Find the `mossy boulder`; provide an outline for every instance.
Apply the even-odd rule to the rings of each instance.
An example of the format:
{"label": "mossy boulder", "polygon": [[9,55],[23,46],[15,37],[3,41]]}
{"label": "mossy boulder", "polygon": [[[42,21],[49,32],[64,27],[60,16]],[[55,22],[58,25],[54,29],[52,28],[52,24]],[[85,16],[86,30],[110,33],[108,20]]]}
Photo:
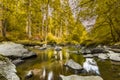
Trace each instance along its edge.
{"label": "mossy boulder", "polygon": [[1,55],[0,56],[0,80],[20,80],[18,76],[16,74],[17,70],[16,72],[16,66],[7,58]]}

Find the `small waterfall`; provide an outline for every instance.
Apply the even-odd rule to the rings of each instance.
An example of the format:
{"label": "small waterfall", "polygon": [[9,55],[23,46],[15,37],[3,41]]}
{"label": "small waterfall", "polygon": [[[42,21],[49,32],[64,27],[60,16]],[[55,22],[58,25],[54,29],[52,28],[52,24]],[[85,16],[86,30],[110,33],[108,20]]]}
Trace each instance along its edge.
{"label": "small waterfall", "polygon": [[48,80],[53,80],[53,72],[51,70],[48,74]]}
{"label": "small waterfall", "polygon": [[86,60],[83,64],[83,68],[89,73],[91,72],[94,73],[98,75],[100,75],[98,67],[95,61],[96,60],[94,60],[90,58],[86,58]]}

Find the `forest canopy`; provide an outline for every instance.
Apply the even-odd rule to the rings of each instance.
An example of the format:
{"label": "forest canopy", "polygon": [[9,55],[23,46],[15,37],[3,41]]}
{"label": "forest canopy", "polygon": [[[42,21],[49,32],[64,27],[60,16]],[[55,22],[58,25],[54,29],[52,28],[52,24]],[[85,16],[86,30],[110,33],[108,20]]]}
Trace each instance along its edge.
{"label": "forest canopy", "polygon": [[36,40],[42,42],[47,42],[66,43],[73,43],[88,44],[86,45],[93,44],[108,44],[120,41],[120,15],[120,0],[0,0],[0,40],[10,40],[14,41],[19,40]]}

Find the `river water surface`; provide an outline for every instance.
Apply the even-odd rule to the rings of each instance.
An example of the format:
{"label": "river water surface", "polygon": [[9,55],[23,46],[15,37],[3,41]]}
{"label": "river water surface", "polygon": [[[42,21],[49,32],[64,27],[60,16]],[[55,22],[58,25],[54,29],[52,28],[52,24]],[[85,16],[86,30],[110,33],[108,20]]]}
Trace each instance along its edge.
{"label": "river water surface", "polygon": [[[70,50],[76,50],[76,49],[69,47],[64,47],[62,51],[63,55],[63,60],[56,60],[53,55],[54,53],[54,49],[52,48],[50,48],[46,50],[30,49],[33,51],[37,53],[38,57],[36,58],[30,59],[25,61],[25,63],[18,65],[17,68],[18,74],[21,79],[21,80],[25,80],[25,76],[29,70],[37,69],[44,70],[44,69],[46,70],[45,75],[46,73],[46,77],[45,80],[50,80],[47,78],[51,76],[48,74],[52,73],[53,79],[51,80],[59,80],[59,76],[60,74],[65,75],[69,75],[74,74],[76,73],[72,70],[65,67],[64,64],[66,61],[68,57],[67,56],[66,58],[67,54],[69,54],[69,58],[74,60],[76,62],[82,65],[85,60],[85,58],[83,58],[82,54],[78,55],[79,54],[68,53],[67,52],[68,48]],[[104,80],[120,80],[120,65],[115,65],[111,64],[111,61],[109,60],[102,61],[98,59],[94,59],[97,61],[97,65],[98,65],[101,76]],[[40,76],[35,76],[29,79],[26,80],[40,80],[39,77]],[[86,74],[78,73],[78,75],[84,75]]]}

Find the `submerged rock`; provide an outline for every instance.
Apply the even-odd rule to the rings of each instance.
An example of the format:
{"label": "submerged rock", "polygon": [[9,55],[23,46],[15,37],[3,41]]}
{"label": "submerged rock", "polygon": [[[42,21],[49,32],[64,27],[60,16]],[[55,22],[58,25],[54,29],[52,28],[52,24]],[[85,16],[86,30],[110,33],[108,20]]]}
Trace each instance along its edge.
{"label": "submerged rock", "polygon": [[16,65],[18,65],[24,62],[24,60],[18,59],[14,60],[11,62]]}
{"label": "submerged rock", "polygon": [[82,76],[74,75],[66,76],[60,75],[60,78],[63,80],[104,80],[99,76]]}
{"label": "submerged rock", "polygon": [[4,57],[0,55],[0,77],[1,75],[0,80],[20,80],[20,79],[16,74],[17,70],[16,72],[16,67],[12,62],[11,63],[9,59]]}
{"label": "submerged rock", "polygon": [[62,47],[58,46],[57,46],[53,49],[56,51],[61,51],[62,49]]}
{"label": "submerged rock", "polygon": [[82,66],[71,59],[69,60],[65,63],[65,67],[66,66],[72,69],[77,70],[82,70],[83,69]]}
{"label": "submerged rock", "polygon": [[46,70],[45,69],[41,70],[43,69],[35,69],[28,71],[25,77],[27,79],[28,79],[34,76],[39,76],[39,79],[42,80],[40,79],[44,80],[46,76]]}
{"label": "submerged rock", "polygon": [[12,59],[21,58],[25,58],[36,57],[36,54],[32,52],[28,51],[28,49],[25,49],[23,45],[22,44],[18,44],[11,42],[5,42],[1,44],[0,45],[0,54],[1,54],[8,57]]}

